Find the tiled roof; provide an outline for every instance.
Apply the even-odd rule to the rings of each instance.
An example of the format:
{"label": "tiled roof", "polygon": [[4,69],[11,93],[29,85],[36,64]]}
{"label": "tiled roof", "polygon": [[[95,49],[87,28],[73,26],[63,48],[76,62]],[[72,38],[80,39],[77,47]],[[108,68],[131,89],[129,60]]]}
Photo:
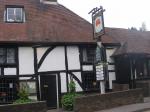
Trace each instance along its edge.
{"label": "tiled roof", "polygon": [[[145,32],[140,31],[136,31],[127,29],[113,28],[107,28],[106,31],[106,35],[102,38],[106,38],[105,37],[113,39],[113,41],[111,43],[120,43],[121,46],[119,47],[113,55],[114,56],[126,54],[150,54],[150,32],[148,31],[143,31]],[[102,42],[104,43],[108,43],[110,42],[104,41],[106,42]]]}
{"label": "tiled roof", "polygon": [[[40,0],[0,0],[0,43],[5,42],[31,42],[52,43],[56,43],[54,42],[61,43],[71,43],[69,42],[76,43],[96,43],[93,39],[92,28],[91,24],[84,19],[79,16],[65,7],[59,4],[57,5],[44,4],[40,3]],[[5,6],[7,5],[19,5],[24,6],[25,11],[26,15],[26,22],[24,23],[7,23],[3,22]]]}
{"label": "tiled roof", "polygon": [[[96,45],[96,40],[93,40],[92,25],[84,19],[79,16],[65,7],[59,4],[57,5],[44,4],[40,3],[40,0],[0,0],[0,43],[54,43],[95,43]],[[121,45],[118,49],[114,54],[114,56],[117,55],[135,53],[139,53],[150,54],[150,32],[144,32],[131,30],[127,29],[113,28],[105,28],[105,32],[106,32],[104,36],[102,36],[102,40],[103,44],[119,44]],[[7,5],[19,5],[24,6],[26,17],[26,22],[24,23],[5,23],[4,20],[4,16],[5,6]]]}

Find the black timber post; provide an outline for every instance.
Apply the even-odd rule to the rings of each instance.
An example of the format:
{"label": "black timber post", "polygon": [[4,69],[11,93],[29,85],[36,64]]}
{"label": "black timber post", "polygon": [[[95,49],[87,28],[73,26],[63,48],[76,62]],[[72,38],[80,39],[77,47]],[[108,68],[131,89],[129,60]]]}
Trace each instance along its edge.
{"label": "black timber post", "polygon": [[38,74],[39,76],[38,71],[37,57],[37,48],[35,47],[33,47],[34,53],[34,69],[36,81],[36,85],[37,97],[38,100],[41,100],[40,95],[39,85],[39,81]]}
{"label": "black timber post", "polygon": [[69,87],[68,89],[69,82],[68,77],[69,79],[68,74],[68,64],[67,51],[67,47],[66,44],[64,48],[65,52],[65,59],[66,71],[66,80],[67,92],[69,92]]}

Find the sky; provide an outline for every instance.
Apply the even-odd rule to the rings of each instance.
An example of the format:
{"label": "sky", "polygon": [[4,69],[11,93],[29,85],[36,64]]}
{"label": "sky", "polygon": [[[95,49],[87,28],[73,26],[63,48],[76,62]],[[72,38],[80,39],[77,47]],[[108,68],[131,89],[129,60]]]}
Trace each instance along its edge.
{"label": "sky", "polygon": [[65,6],[83,18],[90,22],[93,20],[91,20],[91,16],[92,15],[88,14],[93,8],[103,6],[103,7],[106,11],[104,13],[104,22],[106,27],[125,28],[137,27],[135,28],[139,29],[140,26],[141,28],[143,21],[146,25],[147,30],[150,30],[150,1],[148,0],[58,0],[59,3]]}

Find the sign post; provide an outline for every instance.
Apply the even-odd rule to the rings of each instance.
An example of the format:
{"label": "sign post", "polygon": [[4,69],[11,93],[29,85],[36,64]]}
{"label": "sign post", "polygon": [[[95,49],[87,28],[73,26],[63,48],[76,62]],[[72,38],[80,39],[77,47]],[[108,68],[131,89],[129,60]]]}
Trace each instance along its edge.
{"label": "sign post", "polygon": [[103,52],[102,51],[101,36],[105,34],[104,23],[103,12],[105,11],[101,5],[100,8],[97,8],[97,7],[93,9],[89,12],[89,14],[92,13],[92,17],[93,33],[93,37],[95,38],[92,38],[97,40],[96,58],[96,80],[100,82],[100,93],[103,94],[105,93],[105,85],[104,70],[104,63],[102,55]]}

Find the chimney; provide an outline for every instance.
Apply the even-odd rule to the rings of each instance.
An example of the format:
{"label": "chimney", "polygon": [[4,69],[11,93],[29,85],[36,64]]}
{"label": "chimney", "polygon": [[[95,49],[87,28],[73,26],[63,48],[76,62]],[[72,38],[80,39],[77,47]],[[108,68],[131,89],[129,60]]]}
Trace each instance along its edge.
{"label": "chimney", "polygon": [[46,4],[50,4],[57,5],[58,4],[57,0],[40,0],[41,3]]}

